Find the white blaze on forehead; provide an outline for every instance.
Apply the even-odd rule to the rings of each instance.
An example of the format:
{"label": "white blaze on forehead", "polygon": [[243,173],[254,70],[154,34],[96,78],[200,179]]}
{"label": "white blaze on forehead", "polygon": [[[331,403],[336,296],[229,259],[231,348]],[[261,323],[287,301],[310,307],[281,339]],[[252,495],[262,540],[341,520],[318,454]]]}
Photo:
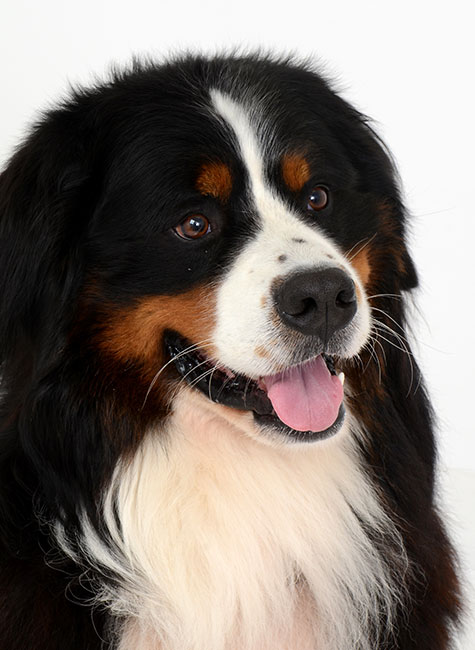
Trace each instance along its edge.
{"label": "white blaze on forehead", "polygon": [[215,89],[211,94],[213,105],[218,115],[234,133],[239,154],[248,172],[250,189],[256,215],[261,220],[261,229],[280,228],[276,234],[281,244],[285,244],[299,238],[311,237],[313,245],[319,244],[321,248],[329,249],[328,239],[316,231],[310,228],[294,215],[289,207],[266,182],[264,165],[265,156],[270,157],[272,153],[272,143],[273,139],[272,126],[266,123],[263,118],[259,106],[255,103],[247,108]]}
{"label": "white blaze on forehead", "polygon": [[[234,133],[240,156],[248,172],[251,195],[258,217],[280,223],[290,218],[289,210],[265,181],[264,160],[265,155],[269,156],[273,138],[272,127],[263,120],[259,107],[255,103],[247,109],[219,91],[213,90],[211,96],[213,105],[217,113],[221,118]],[[266,151],[263,145],[265,139],[267,143]]]}
{"label": "white blaze on forehead", "polygon": [[255,198],[262,195],[264,187],[263,165],[261,149],[258,142],[257,135],[250,121],[249,115],[242,107],[229,97],[216,90],[210,92],[213,105],[217,113],[233,131],[235,135],[242,159],[248,171],[252,190]]}
{"label": "white blaze on forehead", "polygon": [[[210,92],[214,112],[233,132],[236,151],[248,172],[250,200],[259,228],[254,237],[237,255],[218,292],[217,307],[217,322],[214,335],[219,361],[236,371],[252,377],[274,373],[292,363],[292,353],[275,324],[275,314],[271,292],[273,284],[281,278],[302,270],[338,266],[344,269],[364,294],[363,288],[354,270],[334,243],[316,227],[306,224],[266,181],[265,162],[272,154],[274,137],[271,125],[265,122],[262,110],[256,100],[251,100],[246,106],[217,90]],[[358,312],[351,325],[351,340],[346,351],[348,356],[355,354],[366,341],[370,325],[369,309],[364,296],[359,304]]]}

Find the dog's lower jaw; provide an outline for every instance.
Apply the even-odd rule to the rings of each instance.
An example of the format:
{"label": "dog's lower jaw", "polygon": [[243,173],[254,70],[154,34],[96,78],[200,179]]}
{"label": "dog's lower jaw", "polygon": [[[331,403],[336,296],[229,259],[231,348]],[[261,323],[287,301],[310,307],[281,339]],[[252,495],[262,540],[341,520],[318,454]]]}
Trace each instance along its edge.
{"label": "dog's lower jaw", "polygon": [[[335,424],[336,431],[331,435],[319,438],[317,434],[309,441],[306,435],[299,432],[290,435],[270,419],[266,422],[266,418],[259,418],[251,411],[244,411],[226,406],[222,404],[216,404],[199,392],[186,387],[190,408],[208,418],[218,426],[218,421],[229,436],[250,438],[260,445],[264,445],[276,448],[296,448],[316,445],[321,446],[334,444],[334,439],[347,436],[350,427],[346,419],[346,411],[343,403],[340,416]],[[192,436],[205,442],[210,434],[207,427],[194,427]],[[282,428],[288,428],[284,424]]]}
{"label": "dog's lower jaw", "polygon": [[[171,415],[160,429],[149,431],[132,461],[119,467],[104,498],[103,520],[108,524],[112,547],[101,542],[90,525],[84,527],[83,549],[97,564],[122,575],[122,583],[102,593],[101,601],[123,619],[121,650],[264,650],[285,650],[306,649],[338,650],[357,646],[363,650],[373,650],[377,622],[390,620],[393,604],[400,596],[383,556],[372,541],[382,536],[398,545],[398,535],[365,475],[350,431],[315,445],[266,445],[245,430],[253,416],[224,412],[187,387],[175,399]],[[287,639],[284,631],[296,629]]]}

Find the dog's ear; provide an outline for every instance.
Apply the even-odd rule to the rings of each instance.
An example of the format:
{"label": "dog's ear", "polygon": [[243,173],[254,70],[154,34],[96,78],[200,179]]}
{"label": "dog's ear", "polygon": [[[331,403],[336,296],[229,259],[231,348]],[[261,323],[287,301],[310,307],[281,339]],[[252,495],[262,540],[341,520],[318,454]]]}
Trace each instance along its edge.
{"label": "dog's ear", "polygon": [[394,275],[394,291],[402,290],[406,291],[416,288],[418,284],[418,275],[410,253],[407,246],[407,211],[401,196],[401,183],[395,162],[389,150],[381,139],[375,132],[366,119],[363,123],[369,137],[368,144],[370,152],[367,173],[370,177],[375,178],[380,175],[380,187],[382,191],[381,197],[382,201],[381,230],[388,241],[397,271]]}
{"label": "dog's ear", "polygon": [[379,200],[381,206],[380,223],[380,233],[383,237],[383,246],[387,245],[388,258],[392,257],[395,270],[393,275],[394,291],[405,290],[410,290],[418,286],[418,275],[407,245],[407,211],[401,196],[401,183],[395,162],[390,151],[365,117],[359,117],[366,134],[365,143],[359,143],[360,159],[365,166],[365,176],[377,180],[376,185],[380,191]]}
{"label": "dog's ear", "polygon": [[401,256],[402,268],[399,287],[402,290],[409,290],[413,289],[417,287],[419,283],[418,276],[416,269],[409,251],[405,245]]}
{"label": "dog's ear", "polygon": [[362,185],[361,189],[374,195],[381,209],[380,230],[378,234],[382,235],[383,246],[387,246],[387,258],[393,257],[394,273],[392,273],[393,291],[414,289],[419,284],[415,267],[406,245],[406,229],[407,213],[401,197],[401,183],[395,162],[389,149],[378,134],[369,118],[355,109],[336,94],[329,100],[333,105],[327,116],[327,120],[335,137],[346,152],[355,169],[361,172],[360,181]]}
{"label": "dog's ear", "polygon": [[72,298],[79,285],[82,270],[81,241],[93,201],[84,137],[80,136],[80,128],[75,117],[64,109],[51,114],[40,123],[12,158],[0,177],[0,358],[4,360],[16,355],[25,357],[25,348],[46,349],[34,344],[48,332],[48,339],[60,338],[61,323],[71,308]]}
{"label": "dog's ear", "polygon": [[[8,493],[8,498],[0,502],[0,511],[13,522],[18,522],[21,513],[29,509],[24,492],[37,492],[37,477],[46,476],[45,485],[66,485],[70,474],[70,493],[76,484],[70,465],[74,465],[75,455],[64,451],[64,428],[69,425],[68,436],[80,430],[81,445],[89,444],[96,431],[86,405],[80,405],[75,384],[61,360],[83,279],[83,243],[96,201],[97,193],[92,166],[97,144],[89,150],[84,124],[68,110],[64,109],[51,114],[36,128],[14,155],[0,177],[0,362],[3,392],[2,416],[0,420],[0,479],[3,483],[0,493]],[[19,475],[22,488],[11,474]],[[11,532],[12,539],[17,539],[17,532]],[[58,469],[64,465],[63,473]]]}

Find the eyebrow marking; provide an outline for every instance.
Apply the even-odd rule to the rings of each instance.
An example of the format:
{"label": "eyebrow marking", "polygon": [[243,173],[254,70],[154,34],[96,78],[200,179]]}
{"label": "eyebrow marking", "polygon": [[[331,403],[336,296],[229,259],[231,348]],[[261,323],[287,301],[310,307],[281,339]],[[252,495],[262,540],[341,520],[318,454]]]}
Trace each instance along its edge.
{"label": "eyebrow marking", "polygon": [[310,168],[308,163],[304,156],[296,152],[289,154],[285,154],[282,159],[281,163],[283,179],[286,184],[291,191],[296,192],[300,191],[310,178]]}
{"label": "eyebrow marking", "polygon": [[200,169],[196,182],[196,189],[202,194],[206,196],[211,196],[226,202],[229,198],[232,188],[232,177],[230,169],[224,162],[212,161],[203,164]]}

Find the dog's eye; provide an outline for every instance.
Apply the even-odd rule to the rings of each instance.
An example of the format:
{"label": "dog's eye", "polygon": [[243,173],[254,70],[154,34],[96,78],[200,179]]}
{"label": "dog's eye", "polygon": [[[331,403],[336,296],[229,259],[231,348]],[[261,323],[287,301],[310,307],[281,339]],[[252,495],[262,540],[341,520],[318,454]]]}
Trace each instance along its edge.
{"label": "dog's eye", "polygon": [[311,193],[308,198],[307,210],[312,211],[319,211],[324,209],[328,205],[329,199],[329,193],[326,187],[321,186],[317,186],[312,189]]}
{"label": "dog's eye", "polygon": [[211,231],[211,226],[209,221],[203,214],[194,214],[189,216],[173,229],[182,239],[197,239],[206,235]]}

